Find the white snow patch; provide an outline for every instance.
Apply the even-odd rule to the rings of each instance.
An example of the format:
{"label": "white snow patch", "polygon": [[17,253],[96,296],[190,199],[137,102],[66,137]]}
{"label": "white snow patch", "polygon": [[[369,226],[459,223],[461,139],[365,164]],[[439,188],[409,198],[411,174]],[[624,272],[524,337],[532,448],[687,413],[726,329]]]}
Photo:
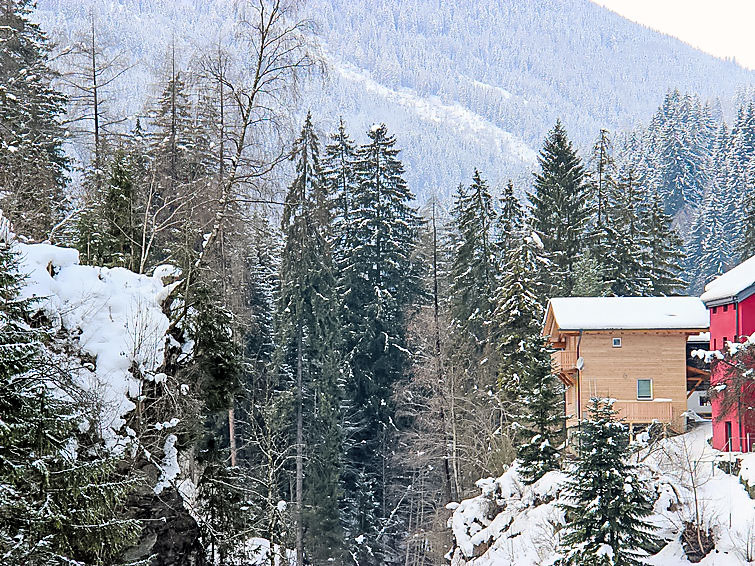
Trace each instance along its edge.
{"label": "white snow patch", "polygon": [[164,456],[161,465],[161,473],[157,484],[154,488],[154,493],[158,495],[176,479],[180,471],[178,463],[178,452],[175,446],[177,439],[176,435],[172,434],[166,438],[163,448]]}
{"label": "white snow patch", "polygon": [[422,97],[413,90],[408,88],[391,89],[375,81],[368,72],[341,61],[335,61],[333,67],[345,79],[354,83],[360,83],[367,92],[373,92],[381,97],[411,110],[422,119],[437,123],[443,123],[457,131],[472,134],[479,143],[493,143],[499,151],[505,152],[528,164],[536,163],[537,153],[522,140],[492,123],[480,115],[471,111],[458,103],[446,103],[436,96]]}
{"label": "white snow patch", "polygon": [[112,448],[118,443],[116,437],[124,422],[123,416],[136,407],[132,401],[141,394],[139,381],[131,372],[132,366],[145,375],[153,375],[163,362],[169,320],[161,309],[167,288],[158,277],[136,274],[124,268],[110,268],[79,265],[79,255],[76,250],[44,244],[18,244],[21,272],[28,275],[21,293],[23,298],[38,297],[36,306],[52,323],[54,330],[66,332],[83,353],[92,356],[96,362],[80,369],[76,375],[78,385],[89,391],[96,391],[102,402],[100,420],[101,434]]}
{"label": "white snow patch", "polygon": [[713,301],[731,298],[735,296],[742,291],[755,284],[755,255],[732,269],[713,280],[705,286],[705,292],[700,296],[701,300],[707,303]]}
{"label": "white snow patch", "polygon": [[551,299],[548,306],[553,309],[554,316],[559,328],[563,330],[678,329],[707,329],[710,323],[709,314],[702,301],[696,297],[565,297]]}

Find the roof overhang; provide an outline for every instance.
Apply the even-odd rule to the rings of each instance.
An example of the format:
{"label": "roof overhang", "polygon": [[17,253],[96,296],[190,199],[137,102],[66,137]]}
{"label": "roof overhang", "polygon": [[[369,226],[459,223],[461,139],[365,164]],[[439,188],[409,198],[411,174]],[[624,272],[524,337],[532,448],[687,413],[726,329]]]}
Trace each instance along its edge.
{"label": "roof overhang", "polygon": [[715,299],[703,302],[707,308],[742,302],[751,296],[755,294],[755,283],[752,284],[735,295]]}

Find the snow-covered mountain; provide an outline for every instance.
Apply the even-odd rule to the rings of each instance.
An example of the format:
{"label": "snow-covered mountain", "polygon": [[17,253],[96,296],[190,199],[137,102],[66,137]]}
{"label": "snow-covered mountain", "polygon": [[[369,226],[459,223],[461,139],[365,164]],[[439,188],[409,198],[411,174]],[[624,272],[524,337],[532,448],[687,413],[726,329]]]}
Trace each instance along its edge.
{"label": "snow-covered mountain", "polygon": [[[600,128],[623,129],[648,120],[669,87],[695,91],[704,98],[720,97],[726,105],[739,88],[753,82],[754,74],[732,63],[711,57],[677,40],[633,23],[587,0],[477,0],[473,2],[444,2],[440,0],[308,0],[302,9],[317,23],[329,69],[325,80],[314,80],[305,90],[301,113],[310,108],[324,131],[330,129],[341,114],[358,140],[373,122],[383,121],[398,135],[411,187],[421,196],[437,191],[447,195],[459,182],[468,180],[475,166],[496,183],[510,176],[527,181],[542,139],[558,117],[581,147],[588,148]],[[195,65],[196,55],[230,30],[238,0],[38,0],[38,19],[60,44],[72,40],[90,26],[89,13],[93,10],[101,39],[135,65],[114,88],[115,106],[132,116],[142,111],[166,70],[169,47],[174,40],[184,68]]]}

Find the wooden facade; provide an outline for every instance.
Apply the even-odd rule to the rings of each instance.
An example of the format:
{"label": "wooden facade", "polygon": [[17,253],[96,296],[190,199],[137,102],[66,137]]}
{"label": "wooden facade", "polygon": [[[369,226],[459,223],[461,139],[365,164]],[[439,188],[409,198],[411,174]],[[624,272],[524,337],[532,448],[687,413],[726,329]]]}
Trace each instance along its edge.
{"label": "wooden facade", "polygon": [[683,431],[685,423],[684,413],[687,409],[687,337],[705,330],[699,328],[675,329],[562,330],[549,306],[543,332],[549,338],[551,346],[558,349],[552,353],[553,370],[566,387],[566,407],[567,427],[577,426],[579,419],[587,418],[590,397],[612,398],[621,418],[631,425],[646,425],[656,421],[667,424],[676,431]]}

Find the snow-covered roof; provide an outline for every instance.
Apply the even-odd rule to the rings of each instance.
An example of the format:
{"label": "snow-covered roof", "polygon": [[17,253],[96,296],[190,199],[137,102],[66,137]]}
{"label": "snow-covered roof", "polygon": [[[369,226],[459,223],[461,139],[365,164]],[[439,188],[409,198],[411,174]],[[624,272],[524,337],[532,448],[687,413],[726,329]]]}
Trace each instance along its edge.
{"label": "snow-covered roof", "polygon": [[688,342],[697,343],[710,342],[710,331],[706,332],[702,332],[698,334],[691,335],[687,338]]}
{"label": "snow-covered roof", "polygon": [[724,303],[743,300],[751,295],[755,293],[755,255],[707,284],[701,298],[706,304],[717,303]]}
{"label": "snow-covered roof", "polygon": [[679,329],[702,330],[709,328],[709,314],[703,302],[698,297],[567,297],[550,299],[548,312],[552,312],[556,324],[560,330],[621,330]]}

